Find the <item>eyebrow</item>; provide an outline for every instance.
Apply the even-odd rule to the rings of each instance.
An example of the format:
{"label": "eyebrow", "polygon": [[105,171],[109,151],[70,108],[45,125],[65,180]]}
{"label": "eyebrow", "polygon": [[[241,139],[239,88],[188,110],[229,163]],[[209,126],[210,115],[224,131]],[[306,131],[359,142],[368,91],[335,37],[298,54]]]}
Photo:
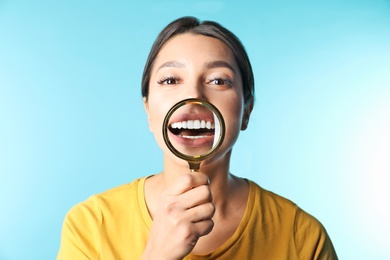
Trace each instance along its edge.
{"label": "eyebrow", "polygon": [[[232,65],[225,61],[221,60],[217,60],[208,63],[204,66],[208,69],[219,68],[223,68],[221,67],[227,68],[231,70],[235,73],[236,73],[236,71],[233,67]],[[178,61],[169,61],[162,64],[162,65],[158,67],[157,71],[163,68],[171,68],[169,67],[178,68],[183,68],[187,66],[183,63]]]}
{"label": "eyebrow", "polygon": [[184,68],[185,66],[186,65],[182,63],[177,61],[169,61],[162,64],[162,65],[158,67],[157,71],[163,68],[167,68],[171,67],[178,68]]}
{"label": "eyebrow", "polygon": [[206,68],[209,69],[224,67],[229,69],[233,71],[235,74],[236,72],[232,65],[225,61],[219,60],[211,62],[210,62],[206,64]]}

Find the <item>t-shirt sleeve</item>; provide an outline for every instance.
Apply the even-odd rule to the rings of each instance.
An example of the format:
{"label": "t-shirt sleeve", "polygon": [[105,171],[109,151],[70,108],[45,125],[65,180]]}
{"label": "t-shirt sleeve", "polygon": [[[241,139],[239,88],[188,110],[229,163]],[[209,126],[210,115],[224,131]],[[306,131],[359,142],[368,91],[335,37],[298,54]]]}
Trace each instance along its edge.
{"label": "t-shirt sleeve", "polygon": [[338,259],[334,248],[330,238],[322,224],[318,220],[299,208],[296,214],[295,225],[295,239],[296,247],[299,258],[304,260],[309,259],[332,260]]}
{"label": "t-shirt sleeve", "polygon": [[100,232],[100,228],[102,221],[102,215],[98,207],[96,197],[92,196],[91,198],[73,207],[67,214],[63,223],[60,248],[58,253],[57,260],[67,260],[76,259],[80,260],[85,259],[99,259]]}

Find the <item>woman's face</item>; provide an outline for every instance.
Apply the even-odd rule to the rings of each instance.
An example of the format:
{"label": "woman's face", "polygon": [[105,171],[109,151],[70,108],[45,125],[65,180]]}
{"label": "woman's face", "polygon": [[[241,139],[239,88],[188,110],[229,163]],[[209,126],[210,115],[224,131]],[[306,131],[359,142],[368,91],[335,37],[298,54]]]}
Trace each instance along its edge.
{"label": "woman's face", "polygon": [[218,39],[201,35],[187,33],[176,36],[169,40],[160,50],[152,67],[149,85],[149,97],[144,100],[150,128],[165,155],[174,156],[165,145],[162,135],[162,128],[164,117],[172,106],[183,99],[192,98],[199,98],[208,101],[217,107],[225,120],[226,130],[224,142],[214,157],[207,161],[214,161],[230,151],[238,136],[240,130],[244,130],[247,125],[252,105],[245,107],[244,102],[242,80],[239,69],[233,54],[228,46]]}

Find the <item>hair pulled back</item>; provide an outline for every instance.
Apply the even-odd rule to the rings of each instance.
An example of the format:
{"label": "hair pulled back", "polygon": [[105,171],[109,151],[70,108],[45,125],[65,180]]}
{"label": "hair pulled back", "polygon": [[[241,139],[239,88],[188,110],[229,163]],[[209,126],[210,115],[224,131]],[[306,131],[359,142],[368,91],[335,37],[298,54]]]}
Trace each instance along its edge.
{"label": "hair pulled back", "polygon": [[210,21],[206,21],[200,22],[196,17],[182,17],[170,23],[160,32],[153,45],[150,52],[145,65],[142,78],[142,96],[147,99],[149,92],[149,83],[152,69],[156,58],[160,50],[168,40],[177,35],[187,33],[197,34],[215,38],[220,40],[226,44],[230,48],[233,53],[240,70],[241,75],[243,82],[243,88],[245,103],[247,103],[254,100],[254,77],[250,61],[243,45],[236,35],[216,22]]}

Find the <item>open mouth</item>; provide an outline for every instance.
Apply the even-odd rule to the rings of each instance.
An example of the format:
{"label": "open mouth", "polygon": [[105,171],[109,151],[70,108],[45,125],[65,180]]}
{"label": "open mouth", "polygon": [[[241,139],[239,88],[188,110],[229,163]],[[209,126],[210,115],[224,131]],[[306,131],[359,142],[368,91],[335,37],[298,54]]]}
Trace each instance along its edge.
{"label": "open mouth", "polygon": [[170,132],[174,135],[181,138],[192,140],[206,138],[212,138],[214,135],[214,122],[202,119],[196,119],[194,120],[185,120],[171,123],[169,127]]}

